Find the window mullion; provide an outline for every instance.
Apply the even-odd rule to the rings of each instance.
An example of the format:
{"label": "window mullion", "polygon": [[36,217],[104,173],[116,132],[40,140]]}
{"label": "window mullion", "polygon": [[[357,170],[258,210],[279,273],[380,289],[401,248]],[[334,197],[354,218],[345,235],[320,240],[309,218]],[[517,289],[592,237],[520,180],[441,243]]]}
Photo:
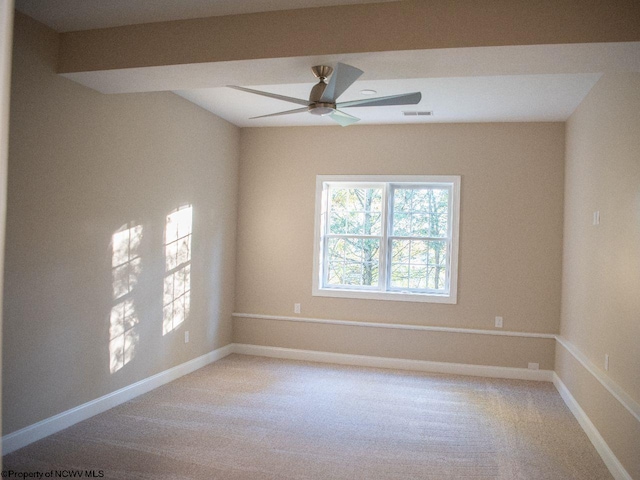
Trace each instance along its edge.
{"label": "window mullion", "polygon": [[423,236],[425,237],[419,236],[395,236],[389,235],[388,238],[392,240],[414,240],[437,241],[451,241],[451,237],[433,237]]}
{"label": "window mullion", "polygon": [[447,207],[447,237],[448,237],[446,254],[447,254],[446,268],[445,273],[445,283],[447,291],[450,291],[451,287],[451,275],[452,259],[451,257],[453,245],[452,246],[453,238],[453,206],[454,200],[452,187],[447,187],[449,201]]}
{"label": "window mullion", "polygon": [[323,236],[322,247],[323,251],[322,260],[322,285],[325,286],[328,284],[328,238],[325,236]]}
{"label": "window mullion", "polygon": [[382,184],[382,199],[381,235],[379,247],[378,258],[379,263],[378,290],[383,291],[385,290],[386,280],[386,256],[385,252],[386,250],[385,246],[386,232],[386,222],[387,214],[385,206],[387,194],[387,184]]}
{"label": "window mullion", "polygon": [[330,216],[329,203],[329,197],[330,199],[329,191],[329,187],[327,186],[326,194],[322,197],[325,203],[324,208],[324,216],[325,214],[324,223],[322,226],[322,248],[322,273],[321,284],[325,287],[328,283],[328,237]]}
{"label": "window mullion", "polygon": [[384,261],[385,267],[384,286],[383,291],[389,291],[389,283],[391,276],[391,253],[392,251],[389,237],[392,231],[393,213],[393,186],[389,183],[385,183],[385,194],[384,209],[385,213],[384,232]]}
{"label": "window mullion", "polygon": [[328,234],[324,236],[327,238],[347,238],[368,239],[383,239],[383,235],[371,235],[351,234]]}

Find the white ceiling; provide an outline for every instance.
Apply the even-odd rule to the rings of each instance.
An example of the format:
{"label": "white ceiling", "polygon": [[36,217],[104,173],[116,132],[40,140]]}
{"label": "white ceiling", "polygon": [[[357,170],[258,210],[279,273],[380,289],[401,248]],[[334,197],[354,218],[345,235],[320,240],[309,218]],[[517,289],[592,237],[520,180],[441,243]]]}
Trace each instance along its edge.
{"label": "white ceiling", "polygon": [[[527,122],[564,121],[568,118],[599,78],[601,74],[570,74],[566,75],[531,75],[380,80],[358,81],[341,96],[340,101],[370,98],[359,93],[363,89],[374,89],[381,96],[421,91],[423,96],[422,101],[417,105],[385,107],[365,107],[345,108],[344,111],[361,119],[360,124],[388,124],[450,122]],[[183,90],[176,93],[240,127],[288,126],[307,125],[336,125],[330,118],[304,113],[251,120],[251,117],[300,108],[298,105],[227,88],[222,87],[209,89]],[[307,99],[314,82],[302,84],[268,85],[251,88],[278,94]],[[402,111],[426,111],[433,111],[433,117],[403,116]]]}
{"label": "white ceiling", "polygon": [[60,32],[65,32],[176,20],[248,13],[329,6],[347,4],[378,3],[398,0],[15,0],[16,9]]}
{"label": "white ceiling", "polygon": [[[346,111],[362,119],[359,124],[399,123],[565,121],[603,73],[609,71],[640,71],[640,42],[622,43],[512,46],[382,52],[234,61],[70,73],[63,76],[103,93],[120,93],[172,91],[239,126],[334,125],[330,119],[305,113],[254,120],[249,117],[290,110],[299,106],[226,88],[225,85],[239,85],[305,99],[315,82],[309,68],[314,65],[334,65],[338,61],[363,69],[364,74],[339,100],[344,101],[363,97],[358,93],[365,88],[376,90],[379,96],[420,91],[424,97],[418,106],[351,108]],[[372,2],[372,0],[48,0],[15,0],[19,10],[60,31],[95,28],[156,21],[271,10]],[[433,117],[404,117],[402,111],[434,111]]]}

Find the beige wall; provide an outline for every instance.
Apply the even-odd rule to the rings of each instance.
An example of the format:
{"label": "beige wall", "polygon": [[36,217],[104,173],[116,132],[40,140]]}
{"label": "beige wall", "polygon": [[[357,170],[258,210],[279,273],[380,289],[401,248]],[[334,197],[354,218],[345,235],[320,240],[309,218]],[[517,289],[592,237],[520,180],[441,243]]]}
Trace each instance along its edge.
{"label": "beige wall", "polygon": [[[7,180],[8,148],[9,116],[11,64],[13,21],[13,0],[0,1],[0,106],[0,111],[0,272],[4,267],[4,240],[5,236]],[[2,353],[2,315],[0,311],[0,386],[2,382],[1,367]],[[0,309],[2,304],[2,297],[1,286],[4,280],[0,275]],[[0,456],[2,453],[2,446],[0,441]],[[0,414],[2,411],[0,398]],[[2,422],[0,418],[0,431]],[[0,459],[0,468],[2,463]]]}
{"label": "beige wall", "polygon": [[542,370],[553,370],[554,362],[555,339],[539,338],[510,337],[447,332],[430,332],[399,329],[385,329],[356,326],[331,325],[285,321],[268,319],[236,318],[234,322],[234,340],[240,343],[356,355],[375,356],[379,357],[492,366],[527,368],[527,361],[538,362]]}
{"label": "beige wall", "polygon": [[640,41],[640,31],[637,20],[640,15],[640,4],[632,0],[584,0],[580,2],[565,0],[404,0],[395,2],[348,5],[203,18],[66,33],[62,35],[60,72],[77,72],[166,65],[177,65],[264,58],[277,58],[369,52],[512,45],[529,45]]}
{"label": "beige wall", "polygon": [[[54,74],[59,35],[22,15],[16,15],[11,109],[4,318],[3,377],[4,434],[11,432],[206,353],[231,341],[230,316],[233,304],[239,129],[171,93],[110,96],[96,93]],[[142,269],[133,298],[139,321],[134,358],[116,373],[110,373],[109,334],[110,312],[113,304],[111,270],[112,234],[130,220],[143,226]],[[163,231],[167,213],[185,203],[193,204],[192,296],[190,317],[175,331],[162,336],[162,312],[164,268]],[[191,342],[184,344],[184,330],[190,330]]]}
{"label": "beige wall", "polygon": [[[556,333],[559,328],[562,229],[564,125],[559,123],[538,124],[480,124],[243,129],[241,135],[240,202],[239,207],[236,312],[251,314],[293,316],[293,303],[301,303],[303,317],[491,329],[496,315],[504,316],[505,330]],[[319,174],[451,174],[462,175],[458,305],[313,297],[311,293],[315,189],[315,177]],[[471,342],[464,335],[448,334],[450,352],[429,348],[443,336],[426,332],[416,336],[423,339],[412,353],[405,350],[404,335],[376,329],[366,349],[368,354],[412,358],[419,354],[420,359],[499,365],[522,367],[533,361],[552,369],[553,349],[537,339],[527,340],[540,348],[514,350],[515,341],[502,337],[489,347],[485,339]],[[347,349],[339,338],[347,327],[323,327],[329,336],[309,346],[319,326],[282,324],[278,331],[298,332],[284,339],[274,335],[259,337],[266,320],[235,320],[234,341],[316,349],[346,349],[345,353],[359,353],[358,339]],[[516,352],[501,358],[501,350]]]}
{"label": "beige wall", "polygon": [[[640,402],[640,320],[640,73],[604,75],[567,122],[563,286],[561,322],[561,335],[575,346],[636,402]],[[558,356],[557,370],[583,408],[634,478],[640,478],[640,427],[635,425],[635,436],[612,426],[627,422],[638,423],[633,417],[618,416],[613,420],[605,411],[619,411],[617,400],[605,393],[600,406],[593,406],[589,401],[592,391],[579,366],[570,367],[564,354]],[[592,226],[592,214],[600,210],[601,222],[599,226]],[[604,372],[604,355],[610,354],[610,369]]]}

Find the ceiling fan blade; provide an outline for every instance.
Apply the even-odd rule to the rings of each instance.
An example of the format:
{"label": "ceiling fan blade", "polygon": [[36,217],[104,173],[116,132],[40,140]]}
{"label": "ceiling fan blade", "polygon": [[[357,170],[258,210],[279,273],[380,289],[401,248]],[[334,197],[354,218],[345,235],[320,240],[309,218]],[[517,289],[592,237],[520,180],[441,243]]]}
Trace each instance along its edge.
{"label": "ceiling fan blade", "polygon": [[308,111],[308,107],[302,107],[304,108],[300,108],[281,112],[270,114],[259,116],[254,117],[250,117],[250,119],[255,119],[269,117],[285,115],[299,113]]}
{"label": "ceiling fan blade", "polygon": [[349,65],[338,63],[335,68],[327,86],[324,90],[319,102],[330,103],[334,103],[338,97],[362,75],[363,71]]}
{"label": "ceiling fan blade", "polygon": [[266,92],[251,89],[243,87],[237,86],[228,85],[228,87],[238,90],[263,96],[281,100],[302,105],[307,106],[309,105],[309,101],[305,100]]}
{"label": "ceiling fan blade", "polygon": [[338,110],[336,110],[330,114],[330,118],[339,124],[344,127],[352,124],[359,121],[360,119],[354,116],[345,113]]}
{"label": "ceiling fan blade", "polygon": [[356,107],[379,106],[410,105],[419,103],[422,96],[420,92],[413,92],[415,93],[402,94],[382,97],[350,101],[337,103],[338,108]]}

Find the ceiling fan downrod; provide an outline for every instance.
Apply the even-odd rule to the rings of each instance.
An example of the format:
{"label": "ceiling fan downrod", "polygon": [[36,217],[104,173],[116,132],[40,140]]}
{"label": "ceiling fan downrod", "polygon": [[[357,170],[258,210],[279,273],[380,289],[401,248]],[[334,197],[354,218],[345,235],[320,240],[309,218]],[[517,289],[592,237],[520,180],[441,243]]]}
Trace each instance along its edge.
{"label": "ceiling fan downrod", "polygon": [[320,80],[311,90],[309,98],[310,105],[309,106],[309,112],[315,115],[323,116],[332,113],[335,109],[335,104],[325,102],[321,102],[321,99],[327,86],[325,80],[333,73],[333,67],[320,65],[311,67],[313,75]]}

